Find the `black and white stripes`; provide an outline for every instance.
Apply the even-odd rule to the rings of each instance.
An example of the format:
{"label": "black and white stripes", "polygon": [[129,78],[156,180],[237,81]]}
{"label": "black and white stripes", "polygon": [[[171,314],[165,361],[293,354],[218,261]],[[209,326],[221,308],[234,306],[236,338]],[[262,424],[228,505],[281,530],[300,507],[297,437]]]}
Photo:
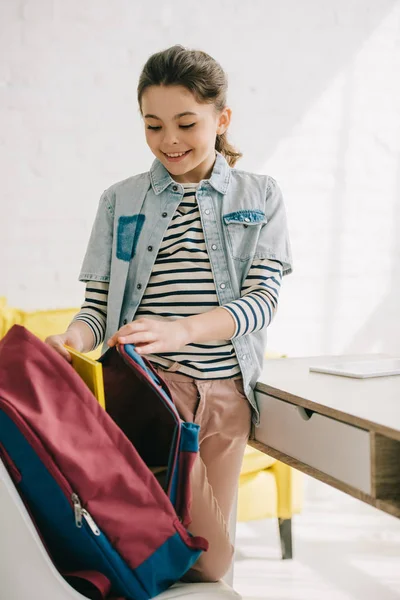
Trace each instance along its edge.
{"label": "black and white stripes", "polygon": [[[196,198],[196,184],[184,184],[185,190],[184,196],[173,217],[160,246],[150,278],[135,317],[177,319],[209,311],[219,306],[213,275],[204,238],[199,209]],[[223,306],[234,317],[236,328],[233,337],[243,336],[269,325],[276,311],[282,275],[281,262],[265,259],[254,261],[243,285],[240,298]],[[178,351],[146,356],[153,362],[165,368],[172,367],[194,378],[229,378],[240,373],[240,369],[231,340],[215,340],[201,344],[189,344]],[[82,320],[92,329],[95,339],[95,348],[104,340],[107,306],[108,283],[87,282],[85,302],[74,320]]]}
{"label": "black and white stripes", "polygon": [[91,281],[86,284],[85,300],[79,313],[74,317],[73,321],[84,321],[90,328],[94,337],[94,343],[92,349],[94,349],[101,344],[104,339],[106,327],[108,290],[109,288],[109,283]]}
{"label": "black and white stripes", "polygon": [[282,267],[280,262],[264,259],[262,260],[254,260],[248,275],[242,287],[242,294],[241,298],[223,306],[223,307],[231,312],[235,319],[236,325],[236,329],[233,337],[237,337],[245,335],[252,332],[257,331],[270,324],[276,311],[277,307],[282,275]]}

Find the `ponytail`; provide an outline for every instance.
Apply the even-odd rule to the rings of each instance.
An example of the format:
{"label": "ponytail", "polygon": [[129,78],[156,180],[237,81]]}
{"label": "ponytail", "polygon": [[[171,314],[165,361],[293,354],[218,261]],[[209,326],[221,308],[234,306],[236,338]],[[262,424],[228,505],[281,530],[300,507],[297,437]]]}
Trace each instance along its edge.
{"label": "ponytail", "polygon": [[234,167],[237,161],[243,156],[240,152],[236,150],[232,144],[228,141],[226,132],[216,137],[215,149],[223,155],[231,167]]}

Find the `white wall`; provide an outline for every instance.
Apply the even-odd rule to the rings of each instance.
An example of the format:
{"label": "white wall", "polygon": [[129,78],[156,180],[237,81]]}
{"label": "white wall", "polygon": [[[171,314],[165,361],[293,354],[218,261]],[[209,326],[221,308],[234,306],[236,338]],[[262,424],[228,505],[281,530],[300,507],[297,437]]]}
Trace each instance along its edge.
{"label": "white wall", "polygon": [[80,305],[83,289],[77,278],[99,196],[111,183],[149,168],[152,156],[145,145],[135,94],[140,69],[150,54],[176,43],[204,49],[220,61],[230,78],[230,102],[235,112],[231,138],[246,155],[238,167],[273,175],[285,193],[296,271],[284,281],[279,314],[271,327],[269,347],[293,355],[373,351],[400,352],[400,321],[398,314],[400,283],[400,200],[400,0],[205,0],[201,2],[153,0],[152,4],[127,0],[0,0],[0,162],[2,190],[0,197],[0,295],[7,295],[9,303],[29,309]]}

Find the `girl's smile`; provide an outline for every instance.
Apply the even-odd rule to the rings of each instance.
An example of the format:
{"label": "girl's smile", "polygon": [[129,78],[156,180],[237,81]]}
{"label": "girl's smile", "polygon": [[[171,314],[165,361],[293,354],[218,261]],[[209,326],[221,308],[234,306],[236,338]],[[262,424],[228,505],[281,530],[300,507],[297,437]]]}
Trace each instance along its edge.
{"label": "girl's smile", "polygon": [[185,158],[186,158],[191,151],[192,150],[187,150],[187,151],[179,153],[175,152],[176,153],[164,153],[166,157],[169,162],[180,162]]}

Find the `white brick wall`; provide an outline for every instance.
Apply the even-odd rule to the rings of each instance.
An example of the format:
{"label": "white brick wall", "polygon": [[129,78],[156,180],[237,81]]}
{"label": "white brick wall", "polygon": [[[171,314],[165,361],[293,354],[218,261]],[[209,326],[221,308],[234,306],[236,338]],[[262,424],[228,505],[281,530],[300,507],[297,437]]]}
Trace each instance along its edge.
{"label": "white brick wall", "polygon": [[230,78],[230,101],[234,111],[232,138],[245,154],[239,168],[269,173],[277,179],[285,193],[296,269],[284,284],[279,313],[270,333],[270,347],[295,355],[367,351],[400,351],[399,299],[400,159],[400,2],[395,0],[301,0],[228,0],[134,2],[130,0],[0,0],[0,160],[2,179],[0,234],[0,261],[2,276],[0,291],[13,304],[32,309],[80,304],[83,286],[76,281],[99,196],[111,183],[148,168],[153,157],[146,146],[134,95],[141,67],[151,53],[176,43],[204,49],[221,61]]}

